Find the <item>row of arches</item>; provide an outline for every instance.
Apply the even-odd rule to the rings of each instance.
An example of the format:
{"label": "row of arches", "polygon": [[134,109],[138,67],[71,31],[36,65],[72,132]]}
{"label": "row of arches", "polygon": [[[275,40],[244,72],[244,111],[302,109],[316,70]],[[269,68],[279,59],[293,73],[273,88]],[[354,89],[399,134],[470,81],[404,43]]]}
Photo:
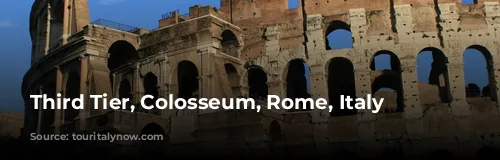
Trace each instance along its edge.
{"label": "row of arches", "polygon": [[[132,63],[138,61],[140,57],[136,49],[133,45],[128,42],[124,40],[120,40],[115,42],[109,47],[108,52],[108,68],[111,72],[115,72],[118,68],[127,64]],[[230,30],[224,30],[221,34],[221,52],[234,57],[239,57],[239,50],[241,47],[241,43],[235,33]]]}
{"label": "row of arches", "polygon": [[[182,61],[178,63],[177,77],[178,87],[178,98],[188,99],[191,98],[198,98],[199,82],[198,83],[199,74],[198,70],[195,64],[189,61]],[[160,85],[158,76],[151,72],[148,72],[142,77],[143,81],[144,95],[150,95],[154,97],[154,98],[146,100],[145,103],[147,105],[155,105],[156,100],[160,97]],[[118,89],[118,94],[119,98],[127,98],[133,100],[134,98],[133,93],[134,93],[132,84],[130,80],[125,78],[121,80]],[[147,111],[152,114],[160,115],[160,110],[154,108],[154,110]],[[131,105],[130,101],[127,105],[130,106]],[[146,112],[145,110],[141,112]]]}
{"label": "row of arches", "polygon": [[[466,97],[495,97],[494,84],[493,79],[492,58],[490,53],[484,46],[474,45],[469,47],[464,51],[463,56],[464,64],[463,68],[465,76],[466,92]],[[444,53],[438,49],[429,47],[421,51],[417,58],[417,65],[418,81],[430,84],[438,87],[439,97],[443,103],[450,103],[451,97],[448,83],[450,82],[447,68],[448,60]],[[325,32],[325,42],[326,50],[352,48],[354,39],[350,30],[350,25],[342,21],[337,20],[330,22]],[[400,65],[397,56],[389,51],[381,51],[375,54],[375,58],[372,61],[370,68],[377,71],[384,71],[384,75],[389,75],[391,72],[396,73],[401,71]],[[398,97],[398,106],[403,106],[402,99],[401,83],[393,86],[382,86],[384,92],[389,91],[397,92]],[[384,76],[380,78],[393,79],[401,76],[394,75],[397,77]],[[374,80],[379,82],[379,79]],[[377,63],[372,62],[377,61]]]}
{"label": "row of arches", "polygon": [[[376,53],[371,63],[370,68],[374,71],[381,72],[379,76],[373,80],[372,87],[372,93],[383,92],[393,92],[396,96],[394,105],[384,108],[385,112],[402,112],[404,109],[404,103],[401,71],[401,65],[397,56],[392,52],[384,50]],[[340,103],[340,95],[347,95],[352,97],[356,97],[356,87],[354,69],[354,65],[349,59],[338,57],[330,60],[327,66],[327,70],[328,98],[331,104],[335,106]],[[431,55],[433,60],[428,75],[428,84],[439,87],[439,95],[442,103],[451,103],[450,81],[447,72],[447,59],[441,51],[435,48],[426,48],[418,55]],[[288,98],[311,98],[309,91],[310,86],[309,73],[310,71],[306,62],[300,59],[290,60],[288,66],[288,70],[285,74],[287,87],[286,94]],[[179,90],[178,94],[179,98],[194,98],[200,96],[196,93],[199,89],[198,79],[199,74],[195,64],[189,61],[181,61],[178,65],[178,73]],[[252,98],[262,99],[268,96],[267,74],[264,69],[258,66],[251,66],[247,68],[248,70],[248,76],[249,96]],[[156,75],[149,73],[144,77],[144,84],[145,94],[159,97],[158,86],[158,79]],[[121,98],[130,98],[131,88],[129,80],[121,81],[119,93]],[[333,112],[331,116],[354,115],[357,113],[355,110],[337,110],[337,112]],[[384,56],[389,59],[389,66],[385,68],[377,63],[383,62]],[[234,73],[234,66],[225,64],[228,75]],[[303,106],[301,111],[307,111],[311,107]],[[478,45],[470,47],[481,49]],[[491,91],[488,95],[495,95]],[[484,53],[488,50],[483,50]]]}
{"label": "row of arches", "polygon": [[[80,90],[80,75],[75,72],[70,72],[66,78],[64,88],[64,92],[60,94],[62,97],[74,99],[75,98],[79,98],[81,93]],[[36,112],[41,112],[41,114],[35,113],[36,119],[40,118],[39,129],[42,134],[48,134],[53,132],[51,127],[55,123],[56,117],[56,113],[54,109],[48,108],[49,109],[39,110]],[[67,109],[64,110],[62,114],[62,119],[65,124],[74,120],[79,116],[80,112],[72,107],[71,101],[66,103]],[[42,86],[40,90],[41,94],[46,94],[48,98],[56,99],[56,83],[52,81],[47,83]],[[40,102],[34,102],[37,103],[42,103]]]}
{"label": "row of arches", "polygon": [[[387,96],[394,95],[394,103],[385,103],[389,106],[384,106],[383,112],[400,112],[404,111],[404,104],[401,62],[396,54],[390,51],[383,50],[375,53],[370,65],[372,72],[379,72],[378,76],[372,81],[372,94],[377,95],[379,91],[382,96]],[[448,76],[448,59],[442,51],[436,48],[429,47],[422,50],[416,60],[420,61],[423,56],[429,56],[431,61],[428,72],[426,73],[421,71],[421,66],[417,64],[417,72],[419,80],[432,86],[437,87],[439,98],[441,103],[451,103],[452,99],[450,84],[450,79]],[[327,65],[327,74],[328,96],[331,105],[337,106],[340,102],[340,95],[347,95],[352,97],[356,97],[356,89],[354,67],[352,63],[349,59],[337,57],[330,60]],[[474,45],[467,48],[464,54],[464,69],[473,68],[474,73],[482,73],[484,74],[471,76],[466,73],[465,78],[466,82],[473,82],[480,77],[484,86],[481,97],[489,97],[491,101],[496,101],[496,92],[491,86],[495,86],[494,76],[492,65],[492,58],[490,53],[484,46]],[[310,96],[306,89],[309,82],[305,82],[304,77],[307,77],[301,64],[306,62],[299,60],[291,60],[289,66],[288,71],[289,75],[286,76],[287,88],[287,98],[307,98]],[[475,56],[480,56],[479,60],[485,61],[485,65],[483,66],[467,62],[474,59],[466,58],[465,57],[472,54]],[[355,110],[338,110],[337,112],[333,112],[331,116],[353,115],[357,113]],[[476,84],[470,83],[465,91],[467,92],[467,97],[478,97],[479,93],[478,89],[472,90],[470,86]],[[383,97],[389,100],[390,97]],[[466,52],[471,50],[474,52]]]}
{"label": "row of arches", "polygon": [[[385,108],[386,112],[400,112],[404,110],[404,105],[403,90],[401,72],[401,63],[397,55],[390,51],[385,50],[375,53],[370,65],[370,70],[378,72],[379,76],[372,81],[372,94],[378,94],[380,90],[380,96],[393,96],[395,102]],[[438,49],[430,47],[422,50],[417,59],[417,72],[419,81],[438,87],[439,96],[442,103],[449,103],[452,99],[450,91],[450,79],[448,76],[448,60],[444,53]],[[328,98],[333,105],[340,104],[340,95],[348,95],[352,97],[356,97],[356,86],[354,72],[354,66],[350,60],[345,58],[335,58],[330,60],[326,68],[327,72]],[[302,60],[291,60],[287,66],[288,70],[283,78],[286,82],[286,94],[288,98],[311,98],[309,91],[311,82],[309,74],[310,70],[306,62]],[[198,81],[199,73],[197,67],[191,62],[187,61],[183,61],[178,64],[178,80],[179,85],[178,94],[178,98],[189,98],[198,97],[200,93],[197,93],[200,88]],[[465,81],[472,82],[481,77],[484,89],[482,96],[495,97],[496,94],[490,85],[495,85],[493,81],[492,58],[490,52],[484,47],[475,45],[468,48],[464,56],[473,53],[469,50],[477,51],[472,55],[483,55],[483,60],[487,67],[485,75],[477,76],[470,80],[467,71]],[[139,60],[137,52],[131,44],[125,41],[118,41],[111,46],[109,51],[110,55],[108,67],[112,71],[125,64]],[[255,98],[261,99],[267,96],[268,92],[267,79],[267,75],[264,69],[259,66],[251,66],[247,68],[248,70],[248,76],[249,96]],[[158,87],[158,77],[151,73],[147,73],[144,78],[144,84],[145,93],[157,97],[159,96]],[[236,46],[239,44],[236,36],[230,31],[223,31],[222,36],[223,44],[228,44],[228,46]],[[119,95],[123,98],[132,98],[131,83],[127,80],[120,83],[120,87]],[[333,32],[337,30],[349,30],[349,25],[340,21],[333,21],[326,32]],[[228,77],[237,74],[235,67],[226,63],[225,67]],[[474,85],[469,85],[467,91],[469,96],[473,97],[478,95]],[[464,70],[468,71],[468,67],[476,68],[480,65],[467,63],[464,64]],[[349,115],[356,114],[356,111],[349,111],[347,114],[340,111],[333,114],[336,115]],[[310,110],[308,106],[303,106],[300,111],[305,111]],[[427,61],[426,67],[422,67],[421,61]],[[472,59],[470,58],[464,58],[464,62]],[[478,69],[473,69],[474,73],[477,73]]]}

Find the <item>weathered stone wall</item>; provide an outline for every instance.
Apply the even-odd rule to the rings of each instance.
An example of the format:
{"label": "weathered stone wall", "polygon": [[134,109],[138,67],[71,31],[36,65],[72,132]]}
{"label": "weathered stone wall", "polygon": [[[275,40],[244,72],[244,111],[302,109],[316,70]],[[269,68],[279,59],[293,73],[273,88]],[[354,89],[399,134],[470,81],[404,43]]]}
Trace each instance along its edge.
{"label": "weathered stone wall", "polygon": [[[457,155],[471,155],[483,145],[500,146],[497,135],[500,130],[494,127],[500,123],[496,101],[486,98],[466,98],[462,53],[470,47],[483,52],[490,67],[490,85],[494,87],[491,99],[498,99],[498,61],[498,21],[500,3],[496,1],[481,1],[476,5],[462,5],[456,0],[439,1],[429,0],[378,0],[364,1],[360,0],[336,1],[304,0],[298,9],[288,9],[286,0],[269,1],[265,0],[222,0],[220,10],[197,6],[190,8],[190,18],[149,32],[131,33],[95,25],[88,25],[81,31],[68,38],[66,44],[55,48],[28,72],[23,83],[23,95],[38,93],[48,79],[56,82],[56,92],[64,92],[69,73],[75,72],[82,77],[79,82],[81,93],[105,93],[119,98],[123,80],[129,80],[133,104],[137,104],[145,93],[145,78],[150,72],[157,77],[156,89],[161,97],[167,98],[170,93],[176,98],[182,91],[178,76],[183,73],[180,62],[190,62],[197,73],[193,85],[199,86],[194,96],[210,98],[225,98],[249,95],[249,72],[246,67],[258,66],[266,73],[268,94],[287,97],[287,77],[297,70],[290,64],[295,60],[302,60],[310,69],[310,88],[306,91],[314,98],[327,98],[331,93],[329,79],[342,77],[330,73],[330,65],[336,57],[346,59],[352,63],[356,97],[364,98],[381,88],[388,87],[397,91],[390,94],[374,95],[388,98],[388,108],[403,108],[399,111],[390,110],[385,113],[372,114],[370,110],[360,110],[351,115],[335,116],[323,110],[293,112],[282,109],[264,110],[261,114],[250,111],[197,110],[193,111],[165,110],[158,114],[145,113],[131,114],[125,111],[107,112],[88,109],[80,111],[79,118],[63,124],[61,114],[56,111],[55,132],[90,132],[106,126],[119,126],[122,133],[139,133],[149,123],[157,123],[169,137],[170,143],[180,145],[178,151],[191,147],[211,146],[211,151],[231,148],[237,152],[249,150],[267,150],[272,146],[287,147],[288,152],[299,154],[315,151],[325,154],[332,150],[346,148],[367,155],[384,152],[388,148],[398,148],[408,155],[425,154],[433,150],[442,149],[450,150]],[[419,83],[417,77],[416,58],[421,51],[441,51],[446,60],[445,85],[425,84]],[[344,29],[352,32],[353,48],[332,50],[327,48],[327,35],[336,29]],[[376,55],[391,52],[395,62],[392,70],[376,71],[370,67]],[[234,36],[236,54],[224,53],[225,31],[230,31]],[[112,55],[129,58],[116,68],[108,69]],[[25,126],[28,132],[36,132],[40,118],[32,117]],[[442,102],[440,98],[442,90],[451,96],[450,102]],[[121,44],[119,52],[112,49],[116,44]],[[29,109],[28,115],[40,114]],[[276,137],[281,137],[282,143],[276,142]],[[31,108],[33,102],[29,102],[26,108]],[[235,71],[229,72],[230,65]]]}
{"label": "weathered stone wall", "polygon": [[0,113],[0,137],[5,138],[17,138],[21,136],[21,128],[23,128],[24,122],[23,124],[24,120],[22,113]]}

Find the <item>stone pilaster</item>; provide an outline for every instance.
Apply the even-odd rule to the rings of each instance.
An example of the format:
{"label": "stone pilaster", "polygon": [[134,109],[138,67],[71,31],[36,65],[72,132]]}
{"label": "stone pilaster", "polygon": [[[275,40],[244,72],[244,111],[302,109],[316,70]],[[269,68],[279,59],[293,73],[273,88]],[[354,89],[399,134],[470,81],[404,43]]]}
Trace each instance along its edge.
{"label": "stone pilaster", "polygon": [[[140,66],[137,64],[135,64],[135,66],[131,68],[134,72],[134,74],[132,77],[132,82],[131,86],[133,94],[133,99],[131,99],[133,105],[134,104],[139,104],[141,99],[142,94],[144,94],[141,91],[141,85],[142,87],[141,81],[140,74],[141,76],[140,70]],[[123,77],[125,75],[122,75],[122,79]]]}
{"label": "stone pilaster", "polygon": [[[54,133],[56,134],[60,133],[60,126],[62,125],[63,121],[63,113],[64,113],[62,109],[55,109],[54,118]],[[56,96],[60,93],[62,98],[62,88],[63,82],[62,84],[63,77],[62,73],[59,67],[57,67],[56,70]]]}
{"label": "stone pilaster", "polygon": [[[459,37],[459,32],[457,32],[459,28],[461,22],[459,20],[460,15],[459,14],[458,8],[455,3],[446,3],[444,4],[439,4],[440,13],[440,20],[439,24],[442,28],[442,32],[444,40],[448,41],[451,40],[460,40]],[[449,44],[445,43],[443,44],[447,45]]]}
{"label": "stone pilaster", "polygon": [[86,120],[89,116],[89,112],[90,110],[89,105],[88,84],[89,84],[88,79],[88,69],[89,71],[88,65],[89,61],[88,63],[89,57],[87,56],[85,56],[80,58],[80,94],[83,94],[83,100],[82,100],[85,105],[83,110],[79,110],[80,126],[80,130],[85,130],[86,128]]}
{"label": "stone pilaster", "polygon": [[[36,133],[40,134],[42,132],[42,128],[41,130],[43,123],[42,125],[43,115],[43,111],[44,111],[42,107],[43,103],[43,99],[42,101],[41,99],[34,103],[37,103],[38,107],[38,109],[35,108],[34,110],[36,110],[38,115],[37,124],[36,124],[37,126]],[[39,86],[41,87],[37,88],[37,95],[43,95],[43,87]]]}
{"label": "stone pilaster", "polygon": [[401,5],[396,5],[394,6],[396,19],[396,27],[398,32],[399,42],[402,43],[412,43],[413,41],[413,34],[414,20],[412,14],[412,8],[410,4],[403,4]]}
{"label": "stone pilaster", "polygon": [[500,34],[500,32],[498,29],[500,28],[500,24],[496,19],[500,18],[500,6],[499,2],[484,2],[485,7],[486,23],[487,21],[490,32],[497,33],[497,36],[499,32]]}
{"label": "stone pilaster", "polygon": [[[356,96],[359,98],[366,98],[368,94],[372,94],[371,83],[371,79],[370,75],[371,71],[367,69],[363,69],[361,66],[357,67],[355,66],[356,68],[354,72],[355,76]],[[376,114],[372,113],[372,110],[358,110],[358,121],[371,121],[376,119]]]}
{"label": "stone pilaster", "polygon": [[[169,77],[169,73],[170,67],[168,66],[167,57],[162,57],[158,60],[160,61],[159,66],[159,76],[158,82],[159,88],[159,97],[162,98],[168,98],[170,93],[169,91],[168,93],[168,87],[167,77]],[[169,114],[170,110],[168,109],[159,110],[162,117],[169,117],[170,113]]]}
{"label": "stone pilaster", "polygon": [[412,119],[421,118],[423,115],[423,110],[420,104],[419,90],[417,72],[416,65],[414,60],[413,58],[411,59],[402,59],[401,67],[402,70],[401,75],[402,93],[397,93],[399,94],[403,94],[404,100],[404,113],[406,119]]}
{"label": "stone pilaster", "polygon": [[46,31],[47,32],[45,36],[46,40],[45,38],[45,46],[44,51],[46,56],[47,55],[50,48],[50,44],[51,44],[50,40],[51,30],[51,18],[52,20],[51,11],[51,3],[47,3],[47,8]]}
{"label": "stone pilaster", "polygon": [[[328,91],[327,76],[325,73],[323,65],[316,65],[311,67],[310,79],[311,87],[310,91],[308,92],[311,94],[312,98],[316,100],[320,98],[322,98],[328,101]],[[330,117],[329,109],[322,110],[315,108],[312,112],[312,118],[314,122],[327,122],[329,115]]]}
{"label": "stone pilaster", "polygon": [[357,48],[361,46],[363,37],[367,37],[366,34],[368,27],[369,26],[367,22],[365,10],[364,8],[359,8],[357,9],[350,9],[349,12],[349,18],[351,21],[350,26],[351,24],[351,30],[352,36],[354,39],[353,48]]}
{"label": "stone pilaster", "polygon": [[465,78],[463,68],[463,58],[460,56],[456,56],[452,57],[449,57],[449,64],[447,65],[448,69],[448,75],[450,83],[450,87],[452,98],[451,106],[452,108],[453,114],[457,116],[466,116],[470,114],[470,110],[466,100],[465,86],[466,86],[465,82]]}
{"label": "stone pilaster", "polygon": [[202,67],[200,67],[199,80],[199,96],[205,98],[210,98],[214,97],[214,93],[213,88],[214,84],[214,74],[213,69],[215,65],[212,61],[213,57],[212,57],[215,52],[211,53],[209,49],[210,48],[199,48],[198,50],[199,58],[201,59],[200,62],[202,64],[198,64]]}
{"label": "stone pilaster", "polygon": [[62,43],[63,45],[67,43],[67,39],[68,39],[70,35],[69,36],[70,26],[70,20],[69,22],[70,12],[71,10],[67,8],[71,7],[69,1],[70,0],[64,0],[63,17],[63,28]]}
{"label": "stone pilaster", "polygon": [[307,18],[307,27],[306,34],[308,39],[306,44],[308,49],[307,53],[322,53],[321,51],[325,50],[326,46],[326,40],[323,29],[323,19],[322,15],[316,14],[318,15],[308,15]]}

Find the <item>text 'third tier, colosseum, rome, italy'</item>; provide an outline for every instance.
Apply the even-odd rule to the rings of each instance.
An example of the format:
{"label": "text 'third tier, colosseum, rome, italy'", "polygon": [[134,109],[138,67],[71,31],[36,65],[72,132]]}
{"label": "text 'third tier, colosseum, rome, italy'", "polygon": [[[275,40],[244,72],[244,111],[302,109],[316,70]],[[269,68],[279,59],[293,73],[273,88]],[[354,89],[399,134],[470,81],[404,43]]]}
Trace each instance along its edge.
{"label": "text 'third tier, colosseum, rome, italy'", "polygon": [[[105,152],[111,156],[140,154],[191,155],[329,155],[349,151],[364,157],[376,157],[386,153],[401,153],[407,156],[425,156],[437,151],[445,151],[456,156],[474,156],[482,147],[500,147],[500,117],[498,106],[500,64],[500,4],[498,0],[477,0],[476,4],[463,4],[458,0],[300,0],[297,8],[288,8],[288,0],[221,0],[219,8],[198,5],[190,7],[188,14],[181,14],[177,11],[163,16],[157,29],[138,28],[103,20],[90,22],[88,0],[35,0],[30,17],[30,30],[32,42],[32,66],[24,77],[22,92],[26,103],[24,132],[45,134],[58,133],[83,133],[104,132],[131,134],[160,133],[169,138],[164,141],[152,143],[131,141],[107,143],[103,142],[84,142],[89,146],[85,151],[95,150],[96,154]],[[138,104],[143,95],[162,97],[172,94],[179,98],[213,98],[250,97],[261,100],[268,95],[292,98],[327,98],[331,104],[338,104],[340,94],[364,98],[369,94],[386,98],[382,112],[375,114],[365,110],[349,112],[337,109],[330,113],[326,110],[264,110],[259,113],[249,110],[143,110],[134,113],[124,110],[97,110],[90,106],[83,110],[34,110],[34,102],[28,95],[44,93],[54,98],[58,92],[68,98],[84,95],[108,94],[118,98],[132,98],[132,104]],[[466,87],[463,66],[463,52],[468,49],[474,49],[485,56],[490,83],[480,91]],[[433,60],[428,83],[419,82],[417,76],[417,57],[421,54],[432,54]],[[337,49],[329,46],[329,41],[340,41],[326,37],[337,29],[351,32],[352,48]],[[374,56],[390,55],[390,69],[376,70]],[[89,155],[81,149],[65,152],[77,155]],[[81,147],[83,142],[69,144]],[[394,91],[379,90],[387,87]]]}

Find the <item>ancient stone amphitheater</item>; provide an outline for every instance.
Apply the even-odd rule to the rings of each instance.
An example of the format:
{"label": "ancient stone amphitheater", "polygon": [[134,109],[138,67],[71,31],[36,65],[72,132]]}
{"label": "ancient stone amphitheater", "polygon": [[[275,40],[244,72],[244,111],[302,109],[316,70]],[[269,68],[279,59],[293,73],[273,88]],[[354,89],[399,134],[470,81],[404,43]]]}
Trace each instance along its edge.
{"label": "ancient stone amphitheater", "polygon": [[[158,28],[153,30],[133,27],[105,20],[89,21],[88,0],[35,0],[30,17],[30,30],[32,41],[32,66],[24,77],[22,92],[26,102],[24,134],[79,133],[164,134],[168,139],[160,142],[119,141],[111,143],[103,142],[79,142],[63,143],[69,154],[84,156],[93,151],[101,156],[165,155],[333,155],[351,153],[364,157],[375,157],[383,155],[398,155],[410,157],[426,156],[435,153],[448,153],[454,156],[474,156],[481,148],[500,147],[500,116],[497,108],[500,83],[499,47],[500,27],[500,5],[498,0],[479,0],[474,4],[463,4],[458,0],[300,0],[298,8],[288,8],[288,0],[221,0],[220,8],[196,5],[189,8],[189,13],[170,12],[160,19]],[[58,92],[69,99],[84,93],[88,104],[90,94],[107,94],[119,98],[132,98],[132,104],[138,104],[143,95],[162,97],[172,94],[177,98],[203,97],[207,98],[250,97],[263,100],[266,94],[292,98],[327,98],[331,104],[339,104],[339,95],[365,97],[370,94],[387,99],[382,113],[374,114],[366,110],[351,112],[336,110],[330,114],[327,110],[264,110],[260,113],[250,110],[205,110],[201,111],[173,110],[151,110],[132,113],[126,110],[110,110],[94,109],[91,104],[83,110],[33,110],[34,103],[29,94],[47,94],[54,98]],[[476,49],[486,57],[489,82],[480,96],[479,90],[465,87],[462,55],[466,49]],[[418,82],[416,57],[421,53],[432,53],[433,61],[428,83]],[[346,30],[352,34],[352,48],[336,49],[329,46],[327,35],[337,30]],[[389,55],[391,70],[376,70],[374,56]],[[378,91],[382,88],[391,88],[394,92]],[[35,142],[41,146],[45,142]]]}

